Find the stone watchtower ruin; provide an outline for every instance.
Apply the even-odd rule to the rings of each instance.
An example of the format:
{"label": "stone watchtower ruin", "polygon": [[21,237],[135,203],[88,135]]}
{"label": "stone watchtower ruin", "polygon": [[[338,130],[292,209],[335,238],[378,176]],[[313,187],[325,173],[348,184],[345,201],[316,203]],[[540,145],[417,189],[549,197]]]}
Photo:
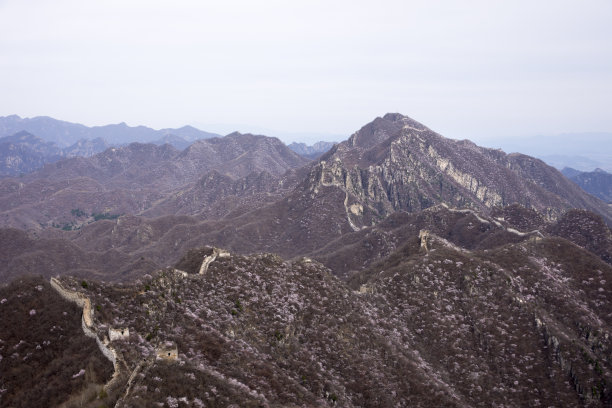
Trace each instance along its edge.
{"label": "stone watchtower ruin", "polygon": [[164,342],[157,346],[156,353],[157,357],[166,360],[177,360],[178,356],[178,349],[176,343],[172,342]]}
{"label": "stone watchtower ruin", "polygon": [[130,333],[129,332],[129,328],[116,328],[118,329],[109,328],[109,337],[110,341],[120,340],[124,340],[129,338]]}

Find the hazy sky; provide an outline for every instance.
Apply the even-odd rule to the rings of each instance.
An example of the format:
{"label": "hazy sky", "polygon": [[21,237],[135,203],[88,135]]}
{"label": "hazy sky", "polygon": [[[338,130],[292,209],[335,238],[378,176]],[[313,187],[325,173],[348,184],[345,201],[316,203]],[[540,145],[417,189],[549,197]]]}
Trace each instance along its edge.
{"label": "hazy sky", "polygon": [[122,122],[159,128],[192,124],[209,131],[265,131],[280,136],[290,133],[348,135],[369,121],[389,111],[406,114],[448,137],[480,141],[498,137],[583,131],[612,131],[612,0],[414,1],[230,1],[126,1],[0,0],[0,115],[47,116],[92,125]]}

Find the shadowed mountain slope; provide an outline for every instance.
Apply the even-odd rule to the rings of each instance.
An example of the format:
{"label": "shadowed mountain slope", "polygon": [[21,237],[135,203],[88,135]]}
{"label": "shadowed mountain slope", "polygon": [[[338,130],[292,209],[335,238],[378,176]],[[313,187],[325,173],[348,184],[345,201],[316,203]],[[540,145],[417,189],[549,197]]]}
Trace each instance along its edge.
{"label": "shadowed mountain slope", "polygon": [[75,305],[63,299],[51,287],[48,281],[39,277],[23,277],[0,287],[0,390],[0,407],[56,407],[70,399],[81,402],[97,399],[97,405],[92,404],[83,406],[98,406],[105,402],[97,398],[102,387],[111,377],[113,366],[100,351],[94,339],[86,337],[81,326],[81,310]]}
{"label": "shadowed mountain slope", "polygon": [[[36,238],[18,230],[0,229],[0,236],[4,239],[0,259],[6,259],[0,266],[0,278],[5,281],[30,269],[47,276],[62,273],[88,277],[87,273],[108,280],[121,281],[132,280],[159,267],[174,264],[181,253],[205,244],[228,248],[233,252],[244,254],[273,250],[287,258],[307,256],[323,263],[338,277],[346,279],[384,258],[406,243],[418,240],[421,230],[428,230],[456,245],[471,250],[484,250],[549,236],[561,236],[587,249],[608,263],[612,246],[612,234],[601,218],[585,211],[570,212],[554,224],[542,224],[540,230],[519,229],[511,223],[468,210],[451,209],[441,205],[415,214],[397,212],[375,226],[353,231],[348,228],[341,232],[328,223],[332,215],[326,212],[325,205],[312,210],[321,220],[306,224],[298,221],[292,224],[282,222],[284,216],[290,220],[293,216],[291,205],[300,203],[282,201],[286,207],[267,206],[274,209],[277,218],[270,218],[271,222],[262,224],[260,216],[268,216],[259,210],[228,217],[217,221],[203,221],[187,216],[166,216],[153,219],[131,216],[122,216],[115,220],[101,220],[71,232],[56,230],[43,234],[45,239]],[[304,235],[308,237],[306,243],[301,241]],[[320,226],[324,219],[327,226]],[[283,215],[280,211],[289,211]]]}
{"label": "shadowed mountain slope", "polygon": [[509,406],[529,406],[539,403],[566,406],[608,406],[610,402],[610,370],[608,357],[610,321],[609,316],[610,300],[609,265],[564,240],[547,238],[509,245],[486,251],[468,251],[430,233],[419,242],[411,243],[352,279],[349,284],[366,295],[378,317],[394,329],[394,337],[414,344],[420,355],[431,364],[431,370],[455,387],[469,391],[472,406],[500,403]]}
{"label": "shadowed mountain slope", "polygon": [[130,372],[136,373],[130,383],[125,376],[117,407],[137,407],[177,401],[192,404],[259,406],[476,406],[487,405],[528,406],[533,404],[572,406],[607,406],[610,402],[611,367],[610,356],[612,267],[585,251],[560,238],[528,240],[486,250],[468,250],[430,233],[406,244],[344,284],[320,264],[304,259],[286,262],[271,254],[241,256],[210,248],[191,251],[176,265],[187,271],[165,268],[126,286],[89,282],[85,289],[78,279],[62,278],[64,287],[87,296],[94,305],[93,326],[100,337],[107,327],[129,327],[129,336],[113,344]]}

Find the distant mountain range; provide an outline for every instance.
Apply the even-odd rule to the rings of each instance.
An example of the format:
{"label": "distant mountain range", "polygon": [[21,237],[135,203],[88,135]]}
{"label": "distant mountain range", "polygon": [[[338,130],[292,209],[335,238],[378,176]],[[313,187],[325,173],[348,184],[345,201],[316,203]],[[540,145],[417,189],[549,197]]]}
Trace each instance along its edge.
{"label": "distant mountain range", "polygon": [[202,131],[190,126],[186,126],[178,129],[169,129],[155,130],[144,126],[132,127],[128,126],[124,123],[97,127],[89,127],[79,124],[62,121],[47,117],[23,118],[16,115],[0,117],[0,176],[14,176],[26,174],[40,168],[45,164],[55,162],[63,158],[78,157],[88,157],[114,146],[122,146],[133,142],[150,143],[158,145],[169,144],[180,150],[187,148],[190,144],[197,140],[221,136],[216,134]]}
{"label": "distant mountain range", "polygon": [[[90,157],[111,147],[118,147],[133,143],[151,143],[157,145],[169,144],[179,150],[184,150],[197,140],[222,137],[217,134],[202,131],[190,126],[174,129],[155,130],[144,126],[130,127],[124,123],[113,125],[90,127],[79,124],[62,121],[47,117],[23,118],[16,115],[0,117],[0,177],[21,175],[29,173],[48,163],[52,163],[63,158],[80,157]],[[317,158],[329,150],[336,143],[320,141],[311,146],[301,143],[292,143],[288,147],[303,157],[311,160]]]}
{"label": "distant mountain range", "polygon": [[598,167],[612,173],[612,152],[609,147],[612,143],[612,133],[598,132],[581,132],[579,133],[569,133],[553,135],[535,135],[528,137],[497,138],[483,144],[502,148],[505,152],[519,152],[542,159],[548,164],[560,170],[565,167],[569,167],[584,171],[591,171]]}
{"label": "distant mountain range", "polygon": [[311,146],[304,143],[298,143],[294,142],[288,145],[289,148],[302,156],[313,160],[318,158],[325,153],[331,149],[336,143],[332,142],[319,141]]}
{"label": "distant mountain range", "polygon": [[565,176],[574,182],[587,192],[612,205],[612,174],[598,168],[591,172],[584,172],[571,168],[567,167],[562,170],[562,172]]}
{"label": "distant mountain range", "polygon": [[12,135],[21,131],[26,131],[48,142],[53,142],[62,148],[72,145],[83,139],[90,140],[101,138],[111,145],[121,145],[134,142],[149,143],[157,142],[169,135],[175,136],[189,142],[220,136],[220,135],[203,131],[190,126],[186,126],[176,129],[165,129],[157,130],[142,126],[131,127],[124,123],[90,127],[80,124],[67,122],[47,117],[22,118],[16,115],[0,117],[0,137]]}
{"label": "distant mountain range", "polygon": [[65,148],[60,148],[56,143],[46,141],[26,131],[21,131],[13,135],[0,138],[0,177],[5,176],[13,176],[24,175],[42,167],[48,163],[52,163],[64,158],[77,157],[89,157],[106,149],[111,146],[102,139],[87,140],[83,139]]}

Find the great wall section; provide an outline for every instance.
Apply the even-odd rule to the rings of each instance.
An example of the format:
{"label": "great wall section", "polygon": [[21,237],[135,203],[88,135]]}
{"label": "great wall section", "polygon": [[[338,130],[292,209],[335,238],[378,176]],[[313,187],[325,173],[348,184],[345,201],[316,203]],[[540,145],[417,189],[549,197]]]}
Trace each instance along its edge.
{"label": "great wall section", "polygon": [[49,282],[59,295],[66,300],[77,304],[82,310],[82,328],[85,335],[96,340],[97,345],[104,356],[113,363],[114,371],[113,375],[109,381],[104,386],[105,391],[111,390],[118,386],[121,378],[127,368],[126,364],[113,347],[111,346],[110,341],[106,342],[101,341],[94,326],[93,311],[90,300],[84,295],[78,292],[69,290],[63,287],[60,281],[55,278],[51,278]]}
{"label": "great wall section", "polygon": [[[171,347],[167,341],[157,346],[154,355],[143,359],[131,370],[122,355],[112,345],[115,340],[129,339],[130,333],[129,328],[109,328],[107,337],[102,330],[96,327],[93,309],[89,298],[79,291],[66,288],[58,278],[53,277],[49,280],[51,287],[64,299],[75,304],[82,309],[81,325],[85,335],[95,340],[101,353],[113,364],[114,370],[112,377],[103,387],[104,391],[108,393],[114,392],[120,396],[114,405],[120,407],[131,391],[136,375],[147,372],[155,359],[162,359],[168,361],[175,361],[178,357],[178,351],[174,343]],[[194,277],[205,275],[211,263],[220,258],[227,258],[231,256],[228,251],[214,247],[212,253],[204,257],[198,272]],[[188,276],[186,272],[174,269],[174,272],[184,277]]]}

